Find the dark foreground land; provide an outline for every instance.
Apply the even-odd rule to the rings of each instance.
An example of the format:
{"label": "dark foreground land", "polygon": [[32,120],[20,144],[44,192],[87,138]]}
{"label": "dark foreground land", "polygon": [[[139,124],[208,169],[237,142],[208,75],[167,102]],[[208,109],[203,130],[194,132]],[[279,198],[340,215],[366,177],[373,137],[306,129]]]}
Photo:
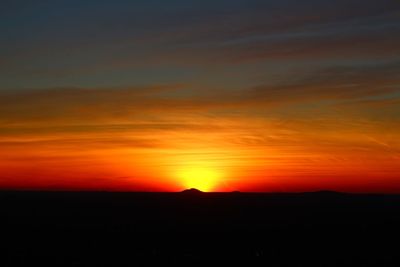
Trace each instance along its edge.
{"label": "dark foreground land", "polygon": [[386,195],[355,195],[324,192],[297,194],[195,193],[144,193],[0,192],[0,266],[92,266],[232,266],[236,263],[243,266],[400,266],[400,196]]}

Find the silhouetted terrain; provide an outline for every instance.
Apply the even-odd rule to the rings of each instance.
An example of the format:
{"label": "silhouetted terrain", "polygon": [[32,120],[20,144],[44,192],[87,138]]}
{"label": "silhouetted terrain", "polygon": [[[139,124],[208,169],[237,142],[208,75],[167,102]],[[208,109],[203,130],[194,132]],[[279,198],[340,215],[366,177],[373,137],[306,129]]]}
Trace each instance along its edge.
{"label": "silhouetted terrain", "polygon": [[36,263],[40,266],[148,266],[173,266],[179,264],[187,266],[208,266],[212,265],[229,266],[236,262],[244,266],[400,266],[400,255],[398,246],[400,238],[400,196],[390,195],[357,195],[323,192],[294,194],[203,193],[189,190],[182,193],[116,193],[94,192],[0,192],[1,228],[1,250],[0,266],[31,266]]}

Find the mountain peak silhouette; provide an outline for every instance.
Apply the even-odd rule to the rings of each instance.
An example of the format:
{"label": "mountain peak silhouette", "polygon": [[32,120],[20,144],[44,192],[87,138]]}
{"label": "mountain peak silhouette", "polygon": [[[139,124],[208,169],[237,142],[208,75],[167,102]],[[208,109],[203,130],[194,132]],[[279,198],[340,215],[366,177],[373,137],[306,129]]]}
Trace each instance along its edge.
{"label": "mountain peak silhouette", "polygon": [[182,193],[187,194],[193,195],[195,194],[199,194],[203,193],[203,192],[195,188],[192,188],[184,190],[183,189]]}

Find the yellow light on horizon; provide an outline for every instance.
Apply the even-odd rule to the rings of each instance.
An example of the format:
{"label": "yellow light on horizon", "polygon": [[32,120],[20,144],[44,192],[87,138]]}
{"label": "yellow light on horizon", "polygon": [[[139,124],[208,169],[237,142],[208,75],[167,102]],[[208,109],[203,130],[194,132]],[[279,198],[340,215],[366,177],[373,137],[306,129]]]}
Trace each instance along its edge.
{"label": "yellow light on horizon", "polygon": [[205,192],[213,190],[221,177],[221,174],[215,169],[208,167],[197,166],[189,167],[190,166],[182,168],[178,173],[178,176],[182,181],[183,186],[187,189],[191,188],[195,188],[201,191],[205,191]]}

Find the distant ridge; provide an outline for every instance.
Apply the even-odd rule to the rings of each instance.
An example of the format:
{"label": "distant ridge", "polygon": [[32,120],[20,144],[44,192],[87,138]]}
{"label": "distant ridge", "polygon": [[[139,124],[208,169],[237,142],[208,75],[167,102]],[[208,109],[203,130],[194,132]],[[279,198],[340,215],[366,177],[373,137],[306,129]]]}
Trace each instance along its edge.
{"label": "distant ridge", "polygon": [[192,188],[184,190],[180,193],[191,195],[193,195],[202,194],[203,192],[195,188]]}
{"label": "distant ridge", "polygon": [[346,193],[336,191],[326,190],[319,190],[321,191],[306,192],[306,194],[311,194],[326,195],[342,195]]}

